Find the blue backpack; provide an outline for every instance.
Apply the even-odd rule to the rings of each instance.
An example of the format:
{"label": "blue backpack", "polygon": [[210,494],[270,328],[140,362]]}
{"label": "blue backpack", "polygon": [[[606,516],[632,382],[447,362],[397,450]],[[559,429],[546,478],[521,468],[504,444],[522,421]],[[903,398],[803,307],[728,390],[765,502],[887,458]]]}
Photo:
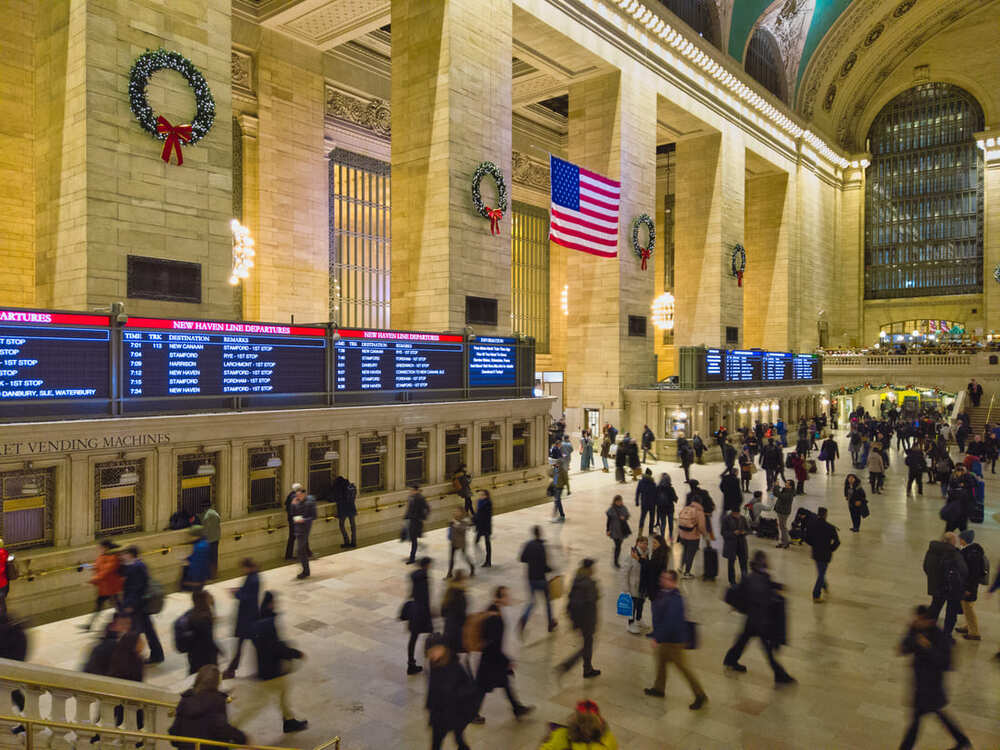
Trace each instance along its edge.
{"label": "blue backpack", "polygon": [[633,614],[633,599],[628,593],[624,592],[619,595],[617,602],[617,614],[621,616],[632,618]]}

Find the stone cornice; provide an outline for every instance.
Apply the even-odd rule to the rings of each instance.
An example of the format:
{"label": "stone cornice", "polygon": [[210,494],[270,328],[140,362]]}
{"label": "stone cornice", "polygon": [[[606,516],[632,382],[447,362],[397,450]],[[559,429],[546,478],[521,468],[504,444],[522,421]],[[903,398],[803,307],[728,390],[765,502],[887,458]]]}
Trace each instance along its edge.
{"label": "stone cornice", "polygon": [[389,102],[375,97],[367,97],[328,83],[325,85],[324,104],[325,117],[343,121],[371,132],[384,139],[389,139],[391,132],[391,111]]}

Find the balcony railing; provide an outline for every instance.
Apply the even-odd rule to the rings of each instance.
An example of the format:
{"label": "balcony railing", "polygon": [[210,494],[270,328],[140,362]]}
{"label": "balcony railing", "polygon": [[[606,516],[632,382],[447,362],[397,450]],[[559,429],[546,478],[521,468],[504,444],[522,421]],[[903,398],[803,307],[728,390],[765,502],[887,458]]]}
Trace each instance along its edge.
{"label": "balcony railing", "polygon": [[980,365],[986,366],[990,363],[987,354],[901,355],[860,354],[856,355],[824,355],[823,360],[824,370],[840,368],[873,368],[950,367]]}

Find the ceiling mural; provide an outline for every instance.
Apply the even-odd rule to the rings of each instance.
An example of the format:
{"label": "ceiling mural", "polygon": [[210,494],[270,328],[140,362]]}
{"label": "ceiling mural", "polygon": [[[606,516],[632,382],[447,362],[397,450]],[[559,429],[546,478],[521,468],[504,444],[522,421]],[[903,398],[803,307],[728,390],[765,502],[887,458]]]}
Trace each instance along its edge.
{"label": "ceiling mural", "polygon": [[799,65],[807,39],[807,33],[817,5],[821,0],[782,0],[782,2],[775,4],[759,22],[756,27],[767,29],[774,37],[780,51],[788,91],[793,93]]}

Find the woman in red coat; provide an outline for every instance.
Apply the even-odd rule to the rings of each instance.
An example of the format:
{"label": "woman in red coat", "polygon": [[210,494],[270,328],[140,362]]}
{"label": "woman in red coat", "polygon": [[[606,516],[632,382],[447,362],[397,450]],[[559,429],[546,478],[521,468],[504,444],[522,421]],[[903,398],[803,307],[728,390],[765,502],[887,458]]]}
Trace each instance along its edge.
{"label": "woman in red coat", "polygon": [[118,605],[123,586],[123,579],[119,571],[121,563],[116,550],[119,546],[110,540],[105,539],[98,543],[98,555],[93,566],[94,573],[90,580],[91,584],[97,588],[97,596],[95,610],[90,622],[80,628],[84,630],[90,630],[99,616],[105,602],[109,602],[114,606]]}
{"label": "woman in red coat", "polygon": [[804,484],[808,477],[808,471],[806,466],[804,457],[800,453],[796,453],[789,457],[789,462],[794,471],[796,480],[796,495],[801,495],[805,494],[804,489]]}

